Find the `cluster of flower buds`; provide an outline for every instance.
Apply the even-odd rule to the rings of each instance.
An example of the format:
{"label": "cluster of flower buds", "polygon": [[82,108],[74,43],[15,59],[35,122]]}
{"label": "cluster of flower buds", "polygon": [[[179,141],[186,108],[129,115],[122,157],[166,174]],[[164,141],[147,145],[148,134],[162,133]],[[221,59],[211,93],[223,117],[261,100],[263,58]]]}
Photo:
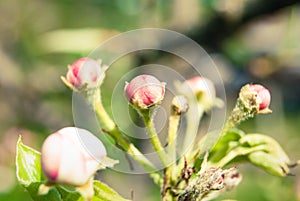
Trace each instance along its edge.
{"label": "cluster of flower buds", "polygon": [[[165,168],[164,174],[152,174],[153,179],[163,187],[163,200],[173,200],[177,198],[181,201],[198,200],[207,201],[212,199],[224,192],[234,189],[240,182],[242,178],[236,167],[221,169],[238,157],[243,156],[253,164],[260,167],[270,173],[279,176],[285,176],[290,173],[290,166],[299,165],[299,161],[293,164],[281,146],[271,137],[259,134],[245,134],[238,129],[229,131],[239,123],[257,114],[272,112],[269,108],[271,100],[270,91],[260,84],[247,84],[241,88],[237,102],[227,123],[221,133],[221,138],[210,152],[210,158],[208,158],[209,152],[207,148],[203,160],[199,157],[203,148],[187,150],[184,157],[184,164],[176,161],[177,135],[179,122],[182,114],[187,113],[185,122],[189,123],[183,145],[184,149],[186,144],[193,148],[190,143],[193,139],[187,135],[195,133],[190,131],[189,125],[193,125],[197,129],[203,113],[215,106],[221,105],[222,101],[216,97],[216,90],[212,81],[207,78],[199,76],[193,77],[176,86],[179,94],[174,97],[171,104],[171,114],[169,120],[169,128],[168,149],[166,153],[156,132],[150,111],[163,101],[165,93],[165,84],[152,75],[142,74],[134,78],[124,86],[125,95],[127,100],[142,116],[153,147]],[[38,195],[45,194],[56,184],[67,185],[75,188],[82,196],[84,200],[94,200],[94,187],[98,187],[98,194],[112,195],[106,200],[120,200],[113,191],[106,186],[101,187],[94,186],[94,177],[97,170],[115,165],[118,161],[109,158],[105,147],[101,141],[89,131],[75,127],[65,127],[49,135],[43,143],[41,151],[41,168],[48,181],[38,187]],[[80,58],[68,67],[66,78],[62,78],[65,84],[77,92],[82,92],[88,100],[92,100],[99,120],[103,124],[112,129],[103,129],[106,133],[111,134],[114,140],[138,162],[147,170],[155,170],[155,166],[134,147],[123,135],[116,124],[109,117],[101,102],[99,88],[105,76],[106,65],[102,67],[101,63],[90,58]],[[194,111],[192,105],[201,109],[198,116],[189,111]],[[202,160],[200,170],[196,173],[198,163]],[[168,167],[170,157],[174,163]],[[209,138],[203,138],[207,143]],[[183,164],[181,175],[179,171]],[[18,163],[23,163],[23,159]]]}
{"label": "cluster of flower buds", "polygon": [[[136,77],[126,84],[125,89],[125,94],[128,101],[137,108],[142,109],[146,109],[154,105],[160,104],[164,97],[165,91],[165,83],[161,82],[156,78],[154,76],[148,75],[143,74]],[[187,97],[191,96],[196,97],[197,101],[200,102],[208,108],[212,108],[211,107],[216,99],[216,93],[214,85],[211,80],[203,77],[197,76],[185,81],[177,87],[182,94],[187,96]]]}
{"label": "cluster of flower buds", "polygon": [[136,77],[126,84],[125,89],[125,94],[127,99],[135,108],[143,110],[143,109],[147,109],[153,106],[160,104],[164,97],[165,91],[165,83],[161,82],[156,78],[153,76],[144,74]]}
{"label": "cluster of flower buds", "polygon": [[108,158],[106,150],[102,142],[87,130],[74,127],[66,127],[55,132],[47,137],[43,144],[41,152],[41,159],[42,169],[45,175],[48,179],[50,183],[64,184],[76,187],[85,185],[98,169],[113,165],[117,162]]}
{"label": "cluster of flower buds", "polygon": [[[44,143],[42,150],[42,167],[45,174],[50,182],[66,184],[74,186],[79,186],[84,185],[100,166],[110,166],[115,163],[111,161],[105,165],[106,151],[101,141],[97,140],[99,151],[97,157],[91,157],[88,152],[80,141],[81,134],[88,135],[92,135],[86,130],[75,128],[64,128],[49,136]],[[218,195],[224,191],[233,189],[241,181],[241,177],[236,168],[224,169],[211,167],[202,169],[191,182],[180,196],[178,200],[206,200]],[[198,76],[189,79],[177,85],[177,89],[181,95],[175,97],[172,103],[173,115],[179,115],[187,111],[191,100],[196,100],[197,105],[202,107],[206,111],[218,104],[218,100],[213,82],[207,78]],[[165,84],[152,75],[143,74],[133,78],[130,82],[125,84],[125,95],[129,103],[135,107],[138,111],[145,111],[161,103],[165,94]],[[247,84],[241,88],[236,105],[230,117],[229,122],[231,127],[259,113],[271,113],[269,107],[271,100],[270,91],[263,86],[258,84]],[[246,144],[252,147],[257,146],[255,143],[258,139],[262,141],[267,150],[251,152],[247,158],[254,164],[262,167],[269,172],[282,177],[288,173],[290,161],[279,145],[272,139],[258,135],[248,135],[240,141],[241,145]],[[66,77],[67,82],[75,89],[90,89],[99,87],[104,76],[103,69],[101,69],[101,64],[90,58],[81,58],[74,62],[69,68]]]}

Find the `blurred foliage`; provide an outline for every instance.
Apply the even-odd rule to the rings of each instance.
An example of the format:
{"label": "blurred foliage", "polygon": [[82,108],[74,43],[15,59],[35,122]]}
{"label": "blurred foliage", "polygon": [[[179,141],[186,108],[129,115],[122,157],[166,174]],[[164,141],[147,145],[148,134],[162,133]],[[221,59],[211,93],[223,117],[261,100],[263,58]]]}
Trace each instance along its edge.
{"label": "blurred foliage", "polygon": [[[97,0],[79,1],[63,0],[59,1],[17,0],[0,0],[0,149],[0,200],[30,200],[29,195],[15,183],[14,168],[15,145],[19,134],[23,135],[24,143],[39,149],[42,141],[47,134],[64,126],[72,125],[72,93],[62,83],[59,77],[65,74],[68,65],[79,57],[85,56],[105,40],[121,32],[147,27],[155,27],[171,29],[189,36],[206,49],[216,63],[223,78],[228,95],[228,107],[232,106],[240,86],[248,82],[260,82],[269,87],[272,92],[272,107],[274,114],[242,124],[249,130],[267,133],[276,138],[294,159],[299,158],[300,87],[296,87],[300,84],[300,8],[297,0],[188,0],[159,0],[155,1],[121,0]],[[233,199],[270,201],[283,200],[300,200],[300,172],[295,172],[296,177],[288,177],[283,180],[268,175],[250,167],[241,167],[245,178],[239,188],[230,195]],[[104,85],[105,103],[108,105],[113,84],[130,68],[138,65],[150,63],[174,64],[174,68],[181,69],[182,62],[164,55],[139,54],[119,60],[115,65],[123,66],[121,70],[113,70],[109,73],[111,77]],[[143,176],[128,177],[114,172],[99,176],[125,196],[130,197],[130,192],[125,186],[134,180],[133,193],[136,200],[157,200],[152,192],[158,190]],[[121,184],[117,181],[124,177]]]}

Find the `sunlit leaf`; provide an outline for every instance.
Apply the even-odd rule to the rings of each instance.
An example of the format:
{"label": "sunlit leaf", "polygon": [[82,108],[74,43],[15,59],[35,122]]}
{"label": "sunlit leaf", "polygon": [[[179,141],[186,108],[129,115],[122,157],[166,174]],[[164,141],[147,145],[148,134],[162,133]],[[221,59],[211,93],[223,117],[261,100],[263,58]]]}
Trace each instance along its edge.
{"label": "sunlit leaf", "polygon": [[279,158],[277,158],[268,153],[261,151],[257,151],[259,152],[255,152],[248,155],[249,161],[253,164],[259,167],[260,167],[271,174],[278,176],[284,177],[285,176],[289,173],[289,168],[287,164],[286,163],[282,163]]}
{"label": "sunlit leaf", "polygon": [[224,136],[222,136],[213,148],[211,153],[210,154],[210,160],[215,162],[220,160],[222,158],[230,151],[235,147],[237,146],[239,141],[245,134],[243,131],[236,128],[232,128],[234,129],[230,129]]}
{"label": "sunlit leaf", "polygon": [[96,201],[98,199],[102,201],[129,201],[129,200],[122,197],[116,192],[108,186],[106,184],[102,183],[99,181],[94,181],[94,185],[95,195],[93,199],[93,201]]}
{"label": "sunlit leaf", "polygon": [[67,201],[78,201],[82,199],[82,198],[79,192],[75,191],[75,189],[71,190],[72,189],[68,189],[62,186],[56,185],[56,189],[57,189],[61,196],[62,200]]}
{"label": "sunlit leaf", "polygon": [[25,186],[29,186],[31,183],[40,182],[42,178],[42,173],[40,159],[40,153],[37,151],[23,144],[21,140],[21,136],[20,136],[17,143],[16,160],[16,172],[18,180],[21,184]]}
{"label": "sunlit leaf", "polygon": [[240,142],[242,146],[246,146],[250,148],[254,148],[260,146],[264,146],[264,150],[251,153],[248,156],[250,162],[262,168],[266,171],[274,175],[279,176],[286,176],[289,172],[289,167],[288,167],[291,162],[285,151],[277,141],[271,137],[266,135],[254,133],[255,134],[249,134],[241,138]]}
{"label": "sunlit leaf", "polygon": [[35,183],[32,183],[28,186],[25,187],[26,189],[29,193],[31,197],[34,201],[63,201],[63,200],[60,194],[56,188],[55,187],[51,188],[47,194],[41,195],[38,194],[39,188],[43,183],[44,182],[39,182]]}

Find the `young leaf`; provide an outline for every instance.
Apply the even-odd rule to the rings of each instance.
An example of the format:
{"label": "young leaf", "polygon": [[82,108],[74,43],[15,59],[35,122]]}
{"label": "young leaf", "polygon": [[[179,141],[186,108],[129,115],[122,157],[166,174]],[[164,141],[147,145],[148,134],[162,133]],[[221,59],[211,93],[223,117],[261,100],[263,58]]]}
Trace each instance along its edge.
{"label": "young leaf", "polygon": [[20,136],[17,143],[16,158],[16,175],[19,182],[24,186],[28,186],[32,183],[41,182],[42,177],[42,173],[40,159],[40,153],[37,151],[23,144],[21,140],[21,136]]}
{"label": "young leaf", "polygon": [[287,164],[280,161],[281,160],[277,158],[268,153],[262,151],[258,151],[258,152],[251,153],[248,157],[250,162],[255,165],[262,168],[263,169],[273,175],[282,177],[286,176],[289,172],[289,168]]}
{"label": "young leaf", "polygon": [[261,145],[265,145],[266,149],[265,152],[266,152],[275,158],[276,158],[283,163],[287,164],[291,164],[291,162],[288,156],[284,150],[281,146],[276,140],[269,136],[261,134],[254,133],[252,134],[248,134],[242,138],[241,137],[240,143],[243,145],[248,145],[251,147],[253,147]]}
{"label": "young leaf", "polygon": [[48,193],[43,195],[39,195],[38,193],[40,186],[44,183],[42,182],[35,182],[37,183],[32,183],[24,188],[26,188],[26,189],[29,193],[31,197],[34,201],[64,201],[64,200],[58,191],[55,187],[51,188]]}
{"label": "young leaf", "polygon": [[256,165],[262,168],[266,171],[274,175],[279,176],[286,176],[289,172],[289,166],[291,163],[290,159],[281,146],[277,141],[269,136],[264,135],[255,133],[253,134],[249,134],[241,138],[240,142],[243,146],[256,147],[260,146],[264,146],[264,150],[251,153],[248,156],[249,161],[255,165]]}
{"label": "young leaf", "polygon": [[96,198],[97,198],[102,201],[131,201],[122,197],[116,192],[108,186],[106,184],[102,183],[99,181],[94,181],[94,186],[95,194],[93,200],[94,201],[94,199],[97,200]]}
{"label": "young leaf", "polygon": [[245,134],[243,131],[236,128],[232,128],[223,136],[220,138],[213,148],[210,154],[210,158],[209,160],[213,162],[216,162],[220,160],[234,148],[237,146],[239,141]]}
{"label": "young leaf", "polygon": [[57,189],[61,196],[62,200],[67,201],[78,201],[82,198],[79,192],[75,191],[75,189],[73,190],[71,190],[59,185],[56,185],[56,189]]}

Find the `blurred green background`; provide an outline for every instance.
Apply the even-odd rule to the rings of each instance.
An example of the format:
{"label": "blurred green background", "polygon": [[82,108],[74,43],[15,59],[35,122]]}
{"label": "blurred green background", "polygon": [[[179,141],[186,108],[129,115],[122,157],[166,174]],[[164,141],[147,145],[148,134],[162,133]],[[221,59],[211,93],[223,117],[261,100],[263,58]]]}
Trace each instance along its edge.
{"label": "blurred green background", "polygon": [[[160,0],[156,1],[146,0],[92,0],[82,1],[60,0],[47,1],[31,0],[0,0],[0,196],[0,200],[30,200],[29,195],[16,183],[14,162],[16,141],[19,134],[23,135],[24,143],[39,150],[43,139],[50,133],[63,127],[73,125],[72,112],[72,92],[65,87],[59,78],[67,72],[67,64],[71,64],[75,59],[87,55],[102,42],[116,34],[134,29],[150,27],[165,28],[177,31],[190,37],[201,45],[210,55],[218,67],[224,81],[228,100],[227,107],[232,108],[239,89],[243,84],[250,82],[264,84],[272,91],[271,115],[259,116],[241,126],[248,132],[258,131],[274,137],[281,143],[291,158],[295,160],[300,158],[299,146],[300,142],[299,132],[300,128],[300,6],[297,0]],[[293,201],[300,200],[300,168],[292,170],[295,175],[284,178],[276,178],[249,165],[239,165],[244,179],[237,189],[223,197],[246,201],[280,201],[284,200]],[[110,170],[100,173],[99,177],[126,197],[144,201],[159,200],[159,190],[146,175],[127,175]],[[123,71],[113,71],[120,75],[130,68],[140,64],[155,63],[181,65],[175,59],[170,61],[167,55],[143,54],[118,61],[119,65],[125,66]],[[112,87],[110,83],[117,79],[118,75],[105,83],[103,94],[110,94]],[[109,102],[109,97],[103,101]]]}

